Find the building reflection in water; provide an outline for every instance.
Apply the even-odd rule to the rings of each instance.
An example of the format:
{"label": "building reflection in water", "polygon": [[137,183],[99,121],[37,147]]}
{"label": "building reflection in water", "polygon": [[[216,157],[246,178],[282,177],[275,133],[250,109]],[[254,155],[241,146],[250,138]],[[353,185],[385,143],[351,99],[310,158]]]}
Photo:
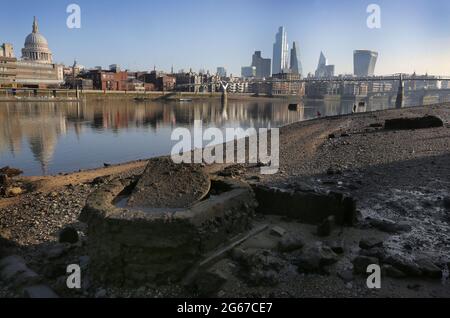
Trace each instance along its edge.
{"label": "building reflection in water", "polygon": [[[224,105],[217,101],[211,101],[188,103],[136,103],[132,101],[91,101],[87,103],[54,103],[50,102],[30,103],[0,103],[0,165],[20,166],[27,174],[44,174],[78,170],[86,167],[69,164],[69,160],[83,166],[82,159],[89,163],[89,168],[97,166],[104,162],[116,162],[144,158],[149,155],[168,153],[173,143],[170,139],[170,132],[173,128],[182,127],[192,128],[194,120],[202,120],[204,127],[240,127],[244,128],[277,127],[290,123],[315,117],[318,110],[323,115],[336,115],[351,112],[352,102],[312,102],[307,105],[300,104],[297,111],[289,111],[287,102],[281,101],[275,102],[259,101],[241,102],[229,101]],[[86,143],[88,139],[97,140],[101,146],[103,137],[106,145],[112,136],[120,136],[120,144],[115,144],[117,151],[108,148],[108,157],[102,158],[102,153],[96,153],[96,149],[84,150],[79,153],[61,154],[58,158],[58,172],[52,166],[57,148],[70,149]],[[152,153],[135,140],[144,135],[147,144],[152,147]],[[128,157],[121,148],[131,149],[136,158]],[[31,168],[31,162],[38,164],[40,172]],[[64,136],[70,136],[76,138],[61,138]]]}

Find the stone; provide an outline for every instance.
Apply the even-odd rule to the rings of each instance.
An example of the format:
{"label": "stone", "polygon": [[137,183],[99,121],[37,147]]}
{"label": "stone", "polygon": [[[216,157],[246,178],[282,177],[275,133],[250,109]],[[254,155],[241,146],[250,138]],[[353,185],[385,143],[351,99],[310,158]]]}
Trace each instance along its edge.
{"label": "stone", "polygon": [[86,255],[84,255],[79,257],[79,264],[81,269],[86,269],[88,266],[90,262],[90,257]]}
{"label": "stone", "polygon": [[34,286],[25,287],[23,291],[24,297],[29,298],[59,298],[57,294],[49,287],[45,285],[32,285]]}
{"label": "stone", "polygon": [[13,255],[2,259],[0,262],[0,278],[5,281],[9,281],[11,280],[17,275],[28,270],[24,260],[19,256]]}
{"label": "stone", "polygon": [[79,238],[79,237],[78,233],[76,229],[70,226],[68,226],[61,230],[61,231],[59,234],[59,242],[62,243],[67,243],[74,244],[78,242]]}
{"label": "stone", "polygon": [[277,272],[273,270],[257,270],[250,273],[248,281],[251,285],[256,286],[262,286],[271,287],[277,285],[279,281]]}
{"label": "stone", "polygon": [[241,248],[237,247],[231,251],[231,258],[235,261],[239,263],[243,262],[247,255],[246,251]]}
{"label": "stone", "polygon": [[393,221],[385,219],[376,219],[368,218],[368,221],[371,226],[379,230],[390,234],[394,234],[408,232],[412,230],[412,226],[405,222],[399,222],[397,223]]}
{"label": "stone", "polygon": [[369,237],[367,238],[363,238],[359,243],[359,247],[362,249],[370,249],[375,247],[379,247],[383,246],[383,242],[381,239],[373,237]]}
{"label": "stone", "polygon": [[345,243],[343,239],[339,240],[335,240],[328,243],[328,245],[331,249],[331,250],[337,254],[343,254],[345,249]]}
{"label": "stone", "polygon": [[217,294],[217,292],[221,290],[222,286],[228,281],[228,277],[219,269],[213,270],[207,270],[202,272],[198,274],[194,282],[195,289],[201,297],[213,296]]}
{"label": "stone", "polygon": [[15,286],[21,286],[26,284],[38,282],[40,278],[35,272],[28,268],[23,258],[17,255],[13,255],[3,258],[0,262],[0,277],[3,281],[11,283]]}
{"label": "stone", "polygon": [[56,245],[52,247],[45,251],[45,256],[49,259],[54,259],[59,258],[63,256],[67,253],[68,249],[68,246],[64,244],[56,244]]}
{"label": "stone", "polygon": [[399,118],[389,119],[385,121],[385,129],[394,130],[424,129],[428,128],[443,127],[443,120],[436,116],[428,115],[428,116],[409,118]]}
{"label": "stone", "polygon": [[107,291],[105,289],[101,288],[97,290],[94,296],[96,298],[105,298],[107,295]]}
{"label": "stone", "polygon": [[353,281],[354,277],[353,278],[353,273],[351,269],[345,269],[337,272],[337,276],[343,280],[346,283]]}
{"label": "stone", "polygon": [[264,251],[257,251],[250,253],[245,253],[244,258],[242,264],[249,269],[277,270],[276,271],[280,270],[282,266],[281,262],[279,258],[272,255],[272,252],[263,250]]}
{"label": "stone", "polygon": [[387,276],[389,277],[396,278],[402,278],[406,277],[406,274],[391,265],[387,264],[384,264],[382,267],[382,273]]}
{"label": "stone", "polygon": [[20,187],[11,187],[6,189],[5,194],[8,197],[15,197],[20,195],[24,192],[23,191]]}
{"label": "stone", "polygon": [[277,226],[275,226],[271,228],[270,233],[271,235],[275,236],[282,237],[286,234],[286,230],[281,227]]}
{"label": "stone", "polygon": [[445,197],[443,200],[443,204],[444,208],[450,211],[450,197]]}
{"label": "stone", "polygon": [[374,264],[379,264],[379,263],[378,259],[374,257],[362,256],[357,256],[353,261],[353,272],[356,274],[366,274],[368,266]]}
{"label": "stone", "polygon": [[324,267],[331,265],[337,262],[338,259],[336,254],[327,246],[323,246],[319,241],[316,244],[305,249],[298,259],[294,261],[298,268],[299,272],[308,273],[324,273]]}
{"label": "stone", "polygon": [[323,237],[329,236],[331,234],[335,221],[335,217],[333,216],[329,216],[320,224],[317,227],[317,235]]}
{"label": "stone", "polygon": [[379,259],[380,260],[384,260],[386,257],[386,253],[383,247],[373,247],[373,248],[367,249],[361,249],[359,252],[360,255],[364,256],[375,257]]}
{"label": "stone", "polygon": [[436,278],[440,279],[442,277],[443,271],[437,266],[429,259],[425,258],[421,258],[416,260],[415,261],[423,275],[430,278]]}
{"label": "stone", "polygon": [[275,286],[278,282],[278,277],[277,272],[279,272],[283,265],[280,259],[272,255],[271,251],[262,251],[258,250],[250,253],[246,252],[245,254],[239,256],[239,261],[241,268],[239,272],[242,278],[247,281],[250,285],[257,286]]}
{"label": "stone", "polygon": [[295,251],[303,248],[304,244],[302,238],[297,235],[298,236],[295,236],[291,234],[286,236],[281,239],[278,245],[278,250],[281,252],[287,252],[287,253]]}
{"label": "stone", "polygon": [[412,260],[400,255],[396,254],[395,255],[391,255],[387,257],[384,261],[386,263],[398,269],[403,272],[408,276],[410,276],[417,277],[422,275],[422,272],[418,265]]}
{"label": "stone", "polygon": [[383,126],[383,124],[381,123],[373,123],[369,125],[371,128],[382,128]]}
{"label": "stone", "polygon": [[423,285],[417,284],[408,284],[407,287],[408,289],[418,291],[422,286]]}
{"label": "stone", "polygon": [[91,184],[96,185],[103,184],[111,181],[114,178],[111,176],[100,176],[95,178],[94,178],[91,183]]}
{"label": "stone", "polygon": [[13,177],[17,176],[23,173],[23,171],[19,169],[13,168],[8,167],[10,166],[6,166],[2,168],[0,168],[0,174],[3,174],[10,178]]}
{"label": "stone", "polygon": [[10,185],[10,181],[9,177],[5,174],[0,174],[0,186],[6,187]]}

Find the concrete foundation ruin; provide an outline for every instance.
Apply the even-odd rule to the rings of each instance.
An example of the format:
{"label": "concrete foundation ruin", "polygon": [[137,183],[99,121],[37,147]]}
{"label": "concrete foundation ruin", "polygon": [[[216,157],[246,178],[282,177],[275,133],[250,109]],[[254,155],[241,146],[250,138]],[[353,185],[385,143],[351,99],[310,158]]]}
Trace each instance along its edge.
{"label": "concrete foundation ruin", "polygon": [[[249,229],[256,205],[252,190],[247,184],[233,179],[212,178],[192,165],[176,165],[181,167],[175,169],[185,169],[184,177],[188,176],[190,170],[195,169],[195,173],[204,174],[199,178],[202,191],[207,189],[203,196],[198,196],[191,203],[184,199],[185,206],[158,207],[128,206],[124,201],[130,200],[137,185],[142,184],[142,180],[149,177],[151,173],[164,174],[171,172],[153,170],[155,162],[151,160],[144,174],[138,179],[116,179],[106,184],[90,195],[80,216],[80,220],[88,224],[88,248],[91,259],[91,275],[100,282],[116,285],[140,285],[144,282],[160,282],[177,281],[183,278],[186,272],[207,253],[216,248],[237,234]],[[172,197],[183,184],[173,185]],[[139,198],[145,197],[140,187]],[[205,177],[208,182],[208,188],[204,187]],[[172,169],[171,164],[167,162],[168,169]],[[148,191],[157,191],[149,186]],[[192,182],[191,186],[195,188],[196,184]],[[149,196],[156,196],[152,192]]]}

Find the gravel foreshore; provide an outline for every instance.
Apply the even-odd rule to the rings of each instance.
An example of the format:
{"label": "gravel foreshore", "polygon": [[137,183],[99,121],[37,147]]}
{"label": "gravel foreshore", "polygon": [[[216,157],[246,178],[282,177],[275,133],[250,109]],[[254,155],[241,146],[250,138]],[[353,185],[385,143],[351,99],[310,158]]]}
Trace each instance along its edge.
{"label": "gravel foreshore", "polygon": [[[269,250],[274,263],[266,264],[275,274],[275,284],[250,284],[232,269],[240,264],[233,256],[217,265],[228,275],[227,282],[216,296],[225,297],[267,297],[450,297],[450,287],[447,276],[450,256],[450,105],[433,105],[325,118],[292,124],[280,130],[280,172],[274,175],[259,175],[259,168],[251,165],[236,165],[232,176],[256,184],[270,187],[285,188],[307,185],[346,193],[356,199],[359,216],[358,225],[352,229],[345,229],[324,239],[312,235],[316,228],[272,216],[258,216],[256,222],[279,226],[298,234],[306,246],[317,241],[328,242],[346,239],[345,254],[325,276],[298,272],[298,261],[290,262],[296,255],[286,256],[269,247],[275,245],[273,236],[261,234],[257,245],[254,241],[243,244],[242,248],[250,251]],[[140,174],[145,166],[144,162],[49,177],[15,177],[14,182],[28,191],[15,198],[0,198],[0,257],[16,254],[21,255],[31,269],[44,277],[44,282],[64,297],[154,297],[197,296],[177,284],[159,287],[144,286],[138,290],[112,289],[89,282],[78,292],[63,290],[64,263],[86,261],[86,226],[77,220],[88,195],[113,178]],[[395,268],[396,255],[417,260],[418,268],[424,273],[440,266],[443,274],[439,280],[420,276],[400,279],[392,277],[386,278],[385,288],[376,291],[365,288],[365,279],[356,276],[342,278],[342,274],[358,255],[360,241],[369,235],[382,241],[383,249],[375,251],[378,259],[389,259]],[[392,118],[419,117],[432,114],[443,121],[443,127],[420,129],[383,129],[384,121]],[[68,226],[73,227],[80,235],[79,243],[61,245],[58,241],[59,232]],[[0,289],[0,297],[21,296],[14,287],[4,284]],[[430,265],[420,267],[420,261]],[[386,269],[393,271],[389,262]]]}

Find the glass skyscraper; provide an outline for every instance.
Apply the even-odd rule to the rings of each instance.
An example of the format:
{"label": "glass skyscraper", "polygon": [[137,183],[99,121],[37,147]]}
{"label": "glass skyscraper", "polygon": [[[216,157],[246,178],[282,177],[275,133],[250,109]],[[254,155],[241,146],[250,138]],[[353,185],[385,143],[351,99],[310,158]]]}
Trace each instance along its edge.
{"label": "glass skyscraper", "polygon": [[290,69],[292,73],[297,74],[302,74],[302,67],[297,48],[297,42],[293,41],[293,46],[291,50],[290,61]]}
{"label": "glass skyscraper", "polygon": [[354,50],[354,75],[362,77],[369,76],[373,76],[378,56],[377,52],[366,50]]}
{"label": "glass skyscraper", "polygon": [[287,40],[287,34],[284,27],[279,27],[278,33],[276,34],[276,38],[273,47],[272,74],[278,74],[289,69],[289,46]]}

